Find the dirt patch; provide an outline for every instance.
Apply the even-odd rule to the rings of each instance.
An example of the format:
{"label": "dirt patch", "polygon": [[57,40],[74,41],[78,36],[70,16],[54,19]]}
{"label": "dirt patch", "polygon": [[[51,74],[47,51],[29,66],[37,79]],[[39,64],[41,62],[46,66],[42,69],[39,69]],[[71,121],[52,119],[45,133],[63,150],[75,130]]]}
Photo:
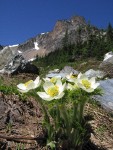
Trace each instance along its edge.
{"label": "dirt patch", "polygon": [[[20,147],[20,149],[24,148],[24,150],[45,150],[47,149],[45,145],[45,138],[44,133],[42,129],[42,124],[43,116],[39,105],[38,102],[31,98],[30,98],[26,101],[24,101],[20,100],[18,96],[14,95],[9,95],[7,96],[1,93],[0,96],[0,149],[3,150],[15,150],[19,147]],[[91,136],[89,143],[82,149],[86,150],[95,150],[99,149],[104,150],[112,150],[113,148],[113,118],[104,110],[100,107],[96,105],[88,103],[86,106],[85,111],[85,115],[90,116],[91,118],[89,122],[91,126],[92,129]]]}
{"label": "dirt patch", "polygon": [[[25,101],[23,101],[19,100],[18,96],[14,95],[9,95],[7,96],[1,93],[0,96],[0,105],[2,109],[0,109],[0,149],[3,150],[7,149],[16,150],[18,146],[22,147],[23,144],[24,149],[32,148],[33,146],[36,150],[39,146],[40,140],[40,135],[42,139],[43,138],[42,125],[42,115],[40,107],[36,101],[31,98],[29,100]],[[39,143],[36,142],[39,141]],[[19,143],[21,144],[18,144]]]}
{"label": "dirt patch", "polygon": [[106,111],[96,104],[92,103],[94,104],[87,103],[89,104],[87,104],[85,109],[87,115],[92,117],[91,121],[89,121],[90,124],[92,128],[91,138],[90,138],[91,140],[94,144],[99,146],[100,148],[108,150],[113,150],[113,118],[110,114],[109,115]]}

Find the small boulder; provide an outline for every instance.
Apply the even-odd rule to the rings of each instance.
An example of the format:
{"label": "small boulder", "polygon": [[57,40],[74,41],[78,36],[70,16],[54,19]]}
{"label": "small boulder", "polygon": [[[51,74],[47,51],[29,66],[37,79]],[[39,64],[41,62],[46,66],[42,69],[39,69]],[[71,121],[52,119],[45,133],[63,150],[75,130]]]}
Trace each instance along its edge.
{"label": "small boulder", "polygon": [[56,76],[61,76],[63,78],[67,75],[71,73],[72,71],[73,74],[77,74],[80,73],[76,70],[75,70],[70,66],[66,66],[60,71],[57,69],[53,70],[55,71],[50,71],[49,74],[46,75],[46,77],[51,77],[49,78]]}
{"label": "small boulder", "polygon": [[90,69],[89,70],[85,72],[85,75],[89,77],[90,78],[94,77],[97,78],[104,78],[105,77],[105,73],[103,71]]}
{"label": "small boulder", "polygon": [[101,96],[97,95],[95,97],[96,100],[99,101],[102,106],[109,112],[113,114],[113,79],[109,79],[101,81],[100,82],[100,88],[102,89],[103,93]]}
{"label": "small boulder", "polygon": [[102,62],[99,66],[99,69],[105,72],[107,74],[105,75],[111,78],[113,78],[113,52],[108,52],[110,53],[105,54],[104,60]]}
{"label": "small boulder", "polygon": [[70,66],[66,66],[59,72],[61,73],[70,74],[72,72],[74,74],[78,74],[79,72],[75,70]]}

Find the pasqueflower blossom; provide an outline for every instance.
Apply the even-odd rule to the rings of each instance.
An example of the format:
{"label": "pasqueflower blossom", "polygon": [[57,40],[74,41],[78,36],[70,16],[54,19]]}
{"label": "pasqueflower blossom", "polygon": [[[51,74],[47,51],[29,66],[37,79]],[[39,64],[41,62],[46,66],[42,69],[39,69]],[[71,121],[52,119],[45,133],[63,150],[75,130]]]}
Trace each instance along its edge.
{"label": "pasqueflower blossom", "polygon": [[38,95],[44,100],[50,101],[54,99],[59,99],[63,97],[65,93],[64,92],[65,86],[66,88],[66,83],[62,84],[62,81],[61,80],[57,80],[56,83],[53,83],[49,81],[46,81],[43,86],[45,92],[37,92]]}
{"label": "pasqueflower blossom", "polygon": [[72,82],[76,82],[78,74],[77,76],[77,74],[73,74],[72,71],[70,74],[66,76],[67,81]]}
{"label": "pasqueflower blossom", "polygon": [[94,90],[101,84],[97,83],[96,84],[95,77],[93,77],[90,79],[85,75],[80,73],[78,76],[78,86],[84,90],[89,93],[94,91]]}
{"label": "pasqueflower blossom", "polygon": [[39,76],[33,81],[34,80],[30,80],[25,83],[21,83],[17,85],[19,91],[23,93],[25,93],[32,89],[34,89],[40,86],[41,81]]}

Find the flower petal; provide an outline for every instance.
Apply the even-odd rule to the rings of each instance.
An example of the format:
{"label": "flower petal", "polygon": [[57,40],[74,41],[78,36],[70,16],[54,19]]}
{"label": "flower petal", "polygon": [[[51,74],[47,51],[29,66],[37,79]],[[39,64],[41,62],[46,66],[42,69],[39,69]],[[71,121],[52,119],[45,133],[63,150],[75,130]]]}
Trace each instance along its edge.
{"label": "flower petal", "polygon": [[79,82],[78,81],[78,86],[83,89],[85,87]]}
{"label": "flower petal", "polygon": [[54,97],[54,99],[61,99],[64,95],[66,93],[63,92],[61,93],[57,96]]}
{"label": "flower petal", "polygon": [[95,77],[92,77],[90,80],[90,81],[93,85],[95,82]]}
{"label": "flower petal", "polygon": [[57,86],[60,87],[62,86],[62,83],[60,79],[58,79],[56,83]]}
{"label": "flower petal", "polygon": [[92,88],[96,89],[100,84],[101,83],[96,83],[92,85]]}
{"label": "flower petal", "polygon": [[39,76],[35,79],[34,84],[35,84],[34,89],[40,86],[41,82],[40,78],[39,77]]}
{"label": "flower petal", "polygon": [[55,86],[54,85],[52,82],[48,81],[46,81],[43,86],[44,89],[47,93],[48,88]]}
{"label": "flower petal", "polygon": [[35,84],[38,84],[40,79],[39,75],[34,81]]}
{"label": "flower petal", "polygon": [[30,90],[35,88],[35,85],[34,81],[32,82],[30,82],[27,86],[26,88]]}
{"label": "flower petal", "polygon": [[18,88],[22,90],[26,90],[26,88],[25,84],[21,83],[17,85]]}
{"label": "flower petal", "polygon": [[78,77],[78,79],[81,78],[82,74],[81,71],[78,75],[77,79]]}
{"label": "flower petal", "polygon": [[43,78],[44,81],[50,81],[50,78]]}
{"label": "flower petal", "polygon": [[88,78],[85,74],[79,73],[77,78],[80,79],[88,79]]}
{"label": "flower petal", "polygon": [[66,83],[63,84],[63,86],[61,80],[57,80],[56,84],[59,88],[59,93],[63,92],[66,87]]}
{"label": "flower petal", "polygon": [[84,89],[86,92],[90,93],[94,91],[94,89],[92,88],[88,88],[90,89]]}
{"label": "flower petal", "polygon": [[51,96],[49,95],[44,92],[37,92],[38,95],[44,100],[50,101],[54,99],[53,97],[49,97]]}
{"label": "flower petal", "polygon": [[21,93],[26,93],[30,90],[28,89],[24,90],[18,89]]}

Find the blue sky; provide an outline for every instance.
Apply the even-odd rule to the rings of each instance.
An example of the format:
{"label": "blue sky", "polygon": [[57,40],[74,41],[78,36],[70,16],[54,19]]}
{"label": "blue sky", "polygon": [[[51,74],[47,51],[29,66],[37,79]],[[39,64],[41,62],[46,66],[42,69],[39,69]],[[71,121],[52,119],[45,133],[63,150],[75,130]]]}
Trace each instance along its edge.
{"label": "blue sky", "polygon": [[18,44],[23,42],[30,38],[35,36],[40,33],[45,32],[51,31],[53,28],[57,20],[64,19],[68,19],[72,16],[77,15],[82,16],[88,21],[99,28],[106,28],[109,22],[113,25],[113,0],[0,0],[0,44],[3,45],[9,45]]}

